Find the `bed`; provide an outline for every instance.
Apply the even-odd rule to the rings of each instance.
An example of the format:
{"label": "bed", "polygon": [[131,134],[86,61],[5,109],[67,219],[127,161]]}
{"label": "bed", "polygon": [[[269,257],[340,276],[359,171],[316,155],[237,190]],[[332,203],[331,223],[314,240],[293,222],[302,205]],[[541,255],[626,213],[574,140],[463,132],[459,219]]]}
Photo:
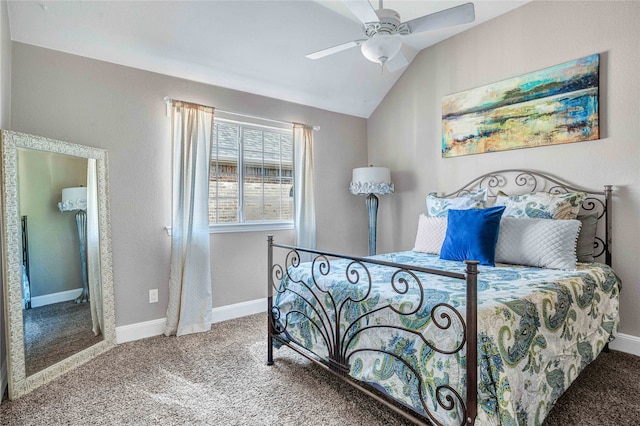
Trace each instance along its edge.
{"label": "bed", "polygon": [[268,365],[274,363],[274,348],[289,347],[416,423],[446,425],[541,424],[557,400],[579,374],[617,335],[620,282],[611,268],[611,185],[600,191],[586,190],[539,172],[527,170],[503,170],[483,175],[448,195],[428,194],[427,213],[419,218],[414,250],[363,258],[278,244],[268,237]]}

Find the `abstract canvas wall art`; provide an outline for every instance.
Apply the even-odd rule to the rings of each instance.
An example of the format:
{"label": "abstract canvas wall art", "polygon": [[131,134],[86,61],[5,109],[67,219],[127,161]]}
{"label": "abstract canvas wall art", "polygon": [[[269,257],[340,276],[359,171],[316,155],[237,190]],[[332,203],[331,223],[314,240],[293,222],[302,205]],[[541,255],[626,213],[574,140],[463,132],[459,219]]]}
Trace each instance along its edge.
{"label": "abstract canvas wall art", "polygon": [[442,141],[442,156],[447,157],[559,144],[599,139],[599,53],[523,75],[444,97],[442,111],[443,128]]}

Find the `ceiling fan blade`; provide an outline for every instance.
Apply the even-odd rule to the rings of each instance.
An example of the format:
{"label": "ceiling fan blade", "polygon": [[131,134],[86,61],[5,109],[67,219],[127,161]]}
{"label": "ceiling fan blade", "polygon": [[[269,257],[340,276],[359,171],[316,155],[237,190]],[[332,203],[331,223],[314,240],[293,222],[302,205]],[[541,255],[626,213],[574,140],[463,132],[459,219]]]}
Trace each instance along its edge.
{"label": "ceiling fan blade", "polygon": [[417,33],[446,27],[456,25],[472,22],[475,20],[475,15],[473,2],[464,4],[408,21],[406,23],[412,33]]}
{"label": "ceiling fan blade", "polygon": [[406,67],[409,63],[402,51],[399,51],[397,54],[387,61],[385,63],[387,70],[392,73]]}
{"label": "ceiling fan blade", "polygon": [[343,0],[343,2],[358,19],[364,24],[371,22],[379,22],[379,19],[374,9],[371,5],[368,0]]}
{"label": "ceiling fan blade", "polygon": [[325,49],[305,55],[306,58],[313,59],[317,59],[345,50],[355,47],[360,46],[367,39],[360,39],[362,40],[357,40],[345,43]]}

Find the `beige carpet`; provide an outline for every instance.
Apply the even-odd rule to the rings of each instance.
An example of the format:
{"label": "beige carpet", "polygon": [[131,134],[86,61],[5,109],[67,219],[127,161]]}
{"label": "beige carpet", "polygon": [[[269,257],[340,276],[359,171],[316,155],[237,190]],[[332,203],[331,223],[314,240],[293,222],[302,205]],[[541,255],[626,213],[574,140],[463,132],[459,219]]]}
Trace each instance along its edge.
{"label": "beige carpet", "polygon": [[92,330],[92,323],[89,303],[76,304],[71,301],[67,301],[25,310],[23,312],[26,359],[26,372],[27,376],[39,371],[91,346],[102,340],[102,336],[95,336]]}
{"label": "beige carpet", "polygon": [[[261,314],[213,325],[212,332],[175,338],[157,337],[120,345],[102,356],[26,396],[15,401],[4,401],[0,407],[0,424],[5,425],[332,425],[340,426],[381,425],[407,425],[406,421],[388,409],[356,391],[288,349],[275,350],[276,365],[266,367],[266,316]],[[560,400],[545,425],[637,425],[640,414],[636,396],[640,390],[640,358],[613,351],[598,358]]]}

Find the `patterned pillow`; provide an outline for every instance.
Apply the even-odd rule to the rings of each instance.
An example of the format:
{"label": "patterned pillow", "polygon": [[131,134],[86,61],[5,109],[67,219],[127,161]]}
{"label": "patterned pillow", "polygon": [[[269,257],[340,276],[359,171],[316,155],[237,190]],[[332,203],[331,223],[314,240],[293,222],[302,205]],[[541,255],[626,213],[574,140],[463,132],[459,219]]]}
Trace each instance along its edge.
{"label": "patterned pillow", "polygon": [[426,199],[427,211],[428,215],[432,217],[446,217],[449,209],[463,210],[484,208],[486,207],[487,191],[483,187],[482,189],[462,195],[456,198],[440,198],[434,193],[428,194]]}
{"label": "patterned pillow", "polygon": [[551,219],[576,219],[578,213],[587,194],[583,192],[559,193],[538,192],[534,193],[512,196],[507,196],[506,194],[500,193],[497,197],[495,206],[506,206],[504,217],[530,218]]}
{"label": "patterned pillow", "polygon": [[447,217],[429,217],[424,214],[420,214],[418,224],[418,228],[414,247],[412,251],[416,251],[431,254],[439,254],[446,234],[447,224]]}
{"label": "patterned pillow", "polygon": [[495,262],[554,269],[576,270],[576,243],[581,225],[580,220],[560,220],[502,217],[495,253]]}

